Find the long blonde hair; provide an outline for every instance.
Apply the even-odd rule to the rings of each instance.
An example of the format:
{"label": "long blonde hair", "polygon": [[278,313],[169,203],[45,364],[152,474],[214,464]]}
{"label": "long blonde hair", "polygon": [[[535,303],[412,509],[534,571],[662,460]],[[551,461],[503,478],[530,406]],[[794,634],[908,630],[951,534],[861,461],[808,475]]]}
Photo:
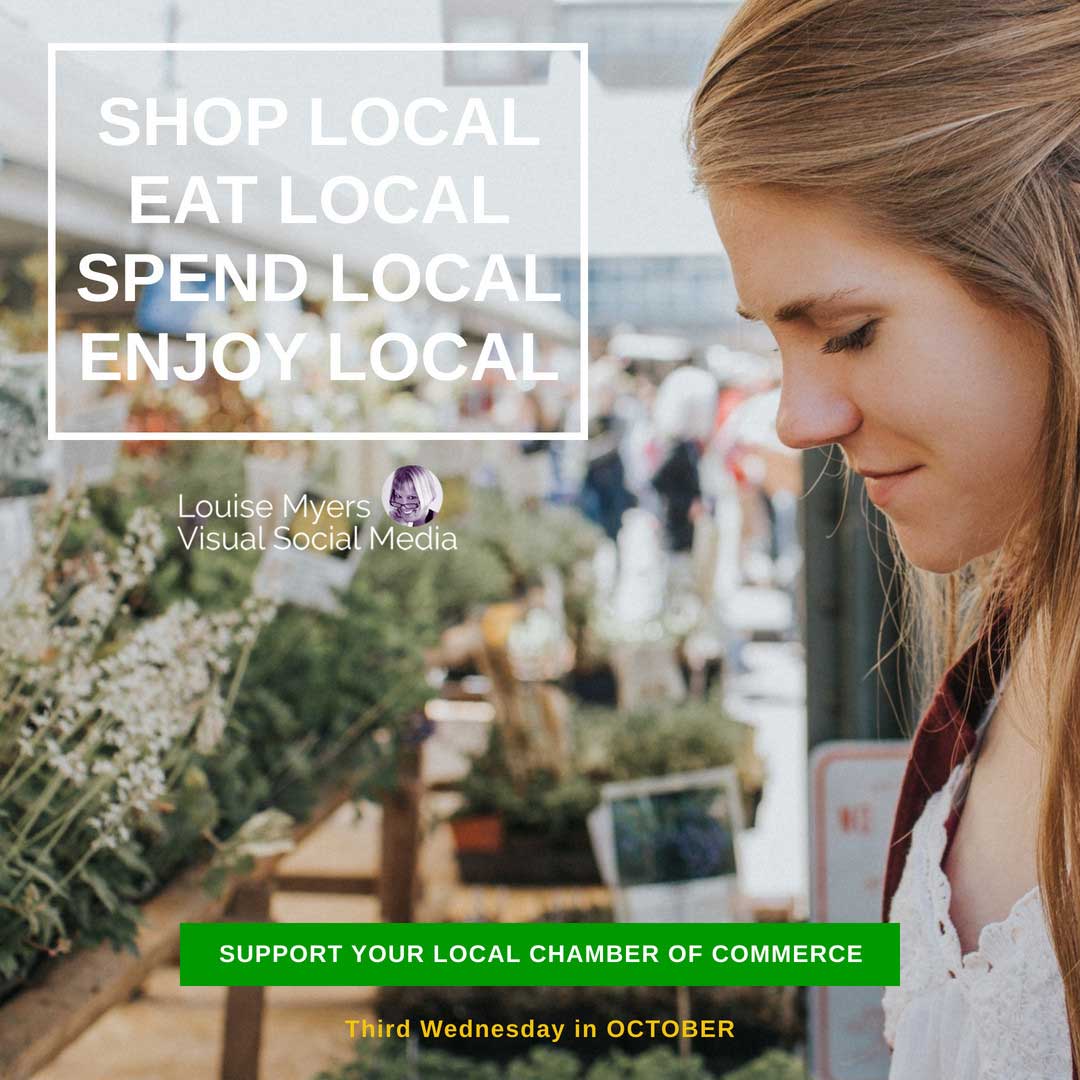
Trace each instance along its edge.
{"label": "long blonde hair", "polygon": [[1040,643],[1047,720],[1038,834],[1038,868],[1043,907],[1062,974],[1075,1057],[1080,1060],[1080,289],[1080,0],[747,0],[735,15],[709,62],[691,107],[688,141],[697,182],[704,187],[767,186],[845,202],[886,235],[936,259],[981,299],[1023,315],[1044,332],[1049,346],[1050,384],[1039,454],[1044,484],[1021,513],[1000,550],[946,576],[903,570],[915,637],[933,678],[992,626],[1006,625],[1008,648],[1014,657],[1029,634]]}

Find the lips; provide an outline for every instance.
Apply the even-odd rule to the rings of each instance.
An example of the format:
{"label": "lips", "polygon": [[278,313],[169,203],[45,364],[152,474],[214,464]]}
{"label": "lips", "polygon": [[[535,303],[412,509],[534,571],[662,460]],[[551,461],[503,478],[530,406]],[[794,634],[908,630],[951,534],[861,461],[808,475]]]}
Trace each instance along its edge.
{"label": "lips", "polygon": [[875,505],[882,508],[895,499],[900,491],[910,483],[910,479],[923,468],[920,464],[907,469],[889,472],[882,471],[858,470],[863,477],[868,496]]}

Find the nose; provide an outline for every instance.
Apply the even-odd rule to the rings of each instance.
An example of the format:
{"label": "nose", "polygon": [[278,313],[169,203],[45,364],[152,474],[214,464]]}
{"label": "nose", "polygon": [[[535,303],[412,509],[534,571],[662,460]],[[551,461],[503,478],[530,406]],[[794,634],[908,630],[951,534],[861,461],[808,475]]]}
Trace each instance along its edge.
{"label": "nose", "polygon": [[840,384],[821,371],[806,370],[796,363],[785,363],[776,423],[777,435],[782,443],[792,449],[803,450],[839,442],[856,431],[862,424],[862,415],[855,403]]}

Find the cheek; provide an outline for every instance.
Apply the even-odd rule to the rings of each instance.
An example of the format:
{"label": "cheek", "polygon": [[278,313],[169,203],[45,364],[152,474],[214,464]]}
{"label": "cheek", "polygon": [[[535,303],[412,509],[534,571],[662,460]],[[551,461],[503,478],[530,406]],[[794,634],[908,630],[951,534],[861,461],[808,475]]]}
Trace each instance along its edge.
{"label": "cheek", "polygon": [[949,321],[936,319],[911,332],[895,362],[894,379],[873,407],[886,433],[899,442],[910,459],[927,465],[919,495],[889,514],[908,559],[925,569],[946,572],[999,547],[1007,532],[1038,487],[1041,475],[1037,455],[1045,411],[1049,364],[1045,340],[1022,323],[975,308],[978,319],[954,315]]}
{"label": "cheek", "polygon": [[1018,506],[1037,479],[1036,455],[1045,415],[1049,362],[1044,340],[1014,319],[999,315],[990,319],[979,309],[983,319],[956,326],[939,356],[940,374],[926,374],[928,393],[939,429],[945,464],[958,483],[963,484],[995,514],[1006,514],[1011,503]]}

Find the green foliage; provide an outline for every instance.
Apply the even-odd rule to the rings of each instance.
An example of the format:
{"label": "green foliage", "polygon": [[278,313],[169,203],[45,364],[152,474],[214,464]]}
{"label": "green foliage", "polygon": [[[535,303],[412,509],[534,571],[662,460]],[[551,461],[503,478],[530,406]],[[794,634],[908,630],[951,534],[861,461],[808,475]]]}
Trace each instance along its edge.
{"label": "green foliage", "polygon": [[808,1074],[801,1059],[776,1049],[767,1052],[752,1062],[726,1075],[723,1080],[809,1080]]}
{"label": "green foliage", "polygon": [[494,1063],[421,1047],[403,1040],[387,1039],[359,1044],[357,1060],[336,1069],[320,1072],[313,1080],[807,1080],[807,1074],[799,1058],[778,1050],[773,1050],[740,1069],[719,1075],[709,1070],[701,1058],[694,1056],[683,1058],[669,1046],[658,1046],[634,1056],[617,1049],[587,1069],[576,1055],[566,1050],[543,1046],[532,1048],[528,1053],[509,1062],[504,1068]]}
{"label": "green foliage", "polygon": [[632,1056],[620,1051],[613,1052],[611,1056],[594,1064],[586,1075],[586,1080],[714,1080],[713,1074],[709,1072],[700,1058],[693,1056],[683,1059],[668,1047],[655,1047],[641,1055]]}
{"label": "green foliage", "polygon": [[453,551],[435,550],[428,552],[415,549],[399,550],[380,546],[365,554],[363,572],[372,587],[394,594],[411,593],[428,595],[427,604],[434,623],[441,628],[463,622],[476,608],[510,597],[513,591],[511,575],[496,554],[474,537],[468,527],[459,528],[455,525],[459,548]]}
{"label": "green foliage", "polygon": [[726,716],[717,702],[709,701],[642,709],[631,713],[600,707],[579,707],[572,718],[573,772],[561,778],[546,768],[527,772],[523,785],[513,783],[501,732],[493,726],[486,749],[474,758],[469,772],[458,787],[465,800],[456,817],[499,813],[507,831],[547,836],[553,844],[579,836],[587,814],[598,804],[600,783],[725,766],[745,758],[753,733],[747,726]]}
{"label": "green foliage", "polygon": [[206,770],[193,763],[188,768],[173,791],[169,812],[155,814],[147,817],[144,830],[148,846],[143,856],[152,872],[152,880],[165,880],[186,859],[190,859],[192,852],[202,848],[203,831],[217,829],[220,818],[220,807],[218,799],[208,780]]}
{"label": "green foliage", "polygon": [[4,601],[0,651],[0,828],[6,840],[0,851],[0,979],[24,978],[39,957],[102,941],[130,947],[138,918],[137,905],[158,882],[153,852],[187,844],[217,819],[217,804],[189,763],[199,747],[208,753],[228,720],[224,699],[236,681],[225,678],[248,654],[268,610],[248,605],[240,611],[205,615],[190,603],[177,603],[153,619],[131,619],[127,602],[152,569],[160,547],[160,530],[153,513],[144,509],[134,514],[112,552],[69,558],[62,552],[72,526],[87,517],[84,502],[75,497],[44,508],[38,523],[39,548]]}
{"label": "green foliage", "polygon": [[[411,600],[402,608],[400,596],[376,587],[361,570],[342,599],[342,613],[331,615],[290,606],[281,610],[254,650],[234,710],[234,721],[221,754],[206,764],[227,824],[235,824],[268,802],[299,818],[306,816],[329,776],[379,763],[382,774],[393,765],[393,740],[431,693],[424,680],[423,646],[435,636],[428,606]],[[384,754],[370,740],[382,729],[391,741]]]}
{"label": "green foliage", "polygon": [[[329,778],[374,762],[392,779],[394,741],[399,725],[421,707],[429,692],[423,681],[423,647],[436,641],[440,614],[434,599],[442,590],[440,560],[456,553],[393,552],[380,548],[365,554],[363,564],[343,598],[341,612],[333,615],[286,604],[259,639],[249,661],[226,734],[213,756],[199,760],[217,806],[217,830],[225,835],[258,810],[273,805],[300,819],[307,815]],[[112,483],[91,493],[96,521],[117,536],[134,506],[157,508],[165,525],[166,546],[146,589],[132,601],[137,614],[153,614],[181,597],[194,598],[203,609],[228,606],[247,594],[260,553],[187,549],[179,536],[178,500],[181,494],[189,507],[199,499],[223,501],[244,490],[244,446],[233,443],[194,443],[171,446],[167,454],[124,460]],[[169,822],[155,864],[164,877],[190,859],[200,830],[183,826],[181,818]],[[373,734],[386,729],[390,743],[372,744]],[[211,519],[209,529],[228,524]]]}
{"label": "green foliage", "polygon": [[419,1077],[429,1077],[441,1080],[500,1080],[500,1070],[492,1063],[481,1062],[436,1050],[423,1049],[403,1041],[387,1039],[376,1042],[361,1042],[358,1046],[357,1059],[337,1069],[321,1072],[313,1080],[415,1080]]}
{"label": "green foliage", "polygon": [[540,768],[530,770],[519,788],[512,780],[503,739],[497,726],[493,726],[484,752],[474,758],[469,772],[458,787],[465,800],[457,815],[462,817],[494,813],[502,815],[504,828],[510,832],[545,836],[556,846],[563,840],[578,839],[586,817],[598,801],[598,786],[585,776],[574,774],[562,779],[548,769]]}
{"label": "green foliage", "polygon": [[546,504],[525,511],[511,506],[503,497],[493,493],[479,499],[473,514],[477,534],[471,549],[491,551],[505,567],[515,595],[519,595],[532,585],[538,584],[543,567],[552,567],[560,573],[564,590],[564,608],[571,634],[576,639],[581,637],[589,615],[591,599],[591,579],[580,572],[604,538],[602,531],[574,509]]}
{"label": "green foliage", "polygon": [[534,1047],[527,1056],[511,1062],[505,1072],[506,1080],[579,1080],[582,1074],[582,1066],[576,1056],[566,1051],[547,1047]]}
{"label": "green foliage", "polygon": [[398,551],[387,548],[374,549],[365,556],[364,575],[375,586],[399,592],[405,579],[417,583],[409,588],[430,590],[433,619],[440,628],[463,621],[479,606],[514,598],[540,581],[542,569],[548,565],[562,572],[566,586],[565,604],[572,624],[585,619],[585,584],[575,572],[579,562],[592,556],[603,534],[574,511],[544,504],[526,512],[512,506],[502,497],[493,493],[477,493],[469,513],[451,522],[459,543],[456,551]]}
{"label": "green foliage", "polygon": [[646,707],[630,712],[592,706],[581,707],[575,712],[574,725],[577,757],[583,770],[603,780],[626,780],[722,766],[736,762],[747,745],[752,729],[726,715],[717,700],[692,701],[679,704]]}
{"label": "green foliage", "polygon": [[505,564],[519,589],[538,583],[538,571],[549,564],[561,572],[565,578],[570,578],[577,563],[592,556],[603,536],[602,532],[572,509],[544,504],[526,511],[513,507],[501,494],[478,495],[471,519],[481,534],[478,539],[496,553]]}
{"label": "green foliage", "polygon": [[[92,489],[89,495],[96,520],[116,537],[122,534],[123,524],[137,507],[150,507],[158,513],[164,525],[165,546],[156,569],[144,593],[135,598],[135,608],[141,615],[161,611],[177,599],[194,598],[204,610],[235,606],[249,593],[251,579],[260,554],[256,552],[233,552],[187,549],[180,538],[178,512],[180,495],[190,508],[198,499],[224,500],[244,490],[243,446],[235,443],[194,442],[174,444],[166,455],[134,458],[122,457],[116,474],[107,486]],[[227,523],[212,518],[207,524],[211,529]]]}
{"label": "green foliage", "polygon": [[[10,348],[16,352],[41,352],[48,348],[48,257],[45,250],[29,252],[16,261],[9,257],[0,260],[0,347]],[[63,274],[67,260],[63,253],[58,251],[55,260],[55,271],[58,278]]]}
{"label": "green foliage", "polygon": [[45,379],[41,372],[26,372],[3,364],[0,368],[0,497],[36,493],[33,488],[25,489],[26,482],[33,484],[33,478],[19,477],[20,470],[32,465],[44,449]]}

